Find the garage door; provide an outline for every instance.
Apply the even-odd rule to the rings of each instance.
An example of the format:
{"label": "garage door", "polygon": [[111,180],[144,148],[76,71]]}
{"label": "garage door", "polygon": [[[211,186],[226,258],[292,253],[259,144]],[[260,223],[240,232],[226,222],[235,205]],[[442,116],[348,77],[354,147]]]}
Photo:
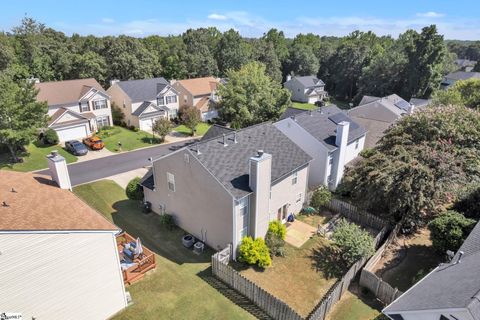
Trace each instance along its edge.
{"label": "garage door", "polygon": [[160,117],[154,117],[156,118],[140,119],[139,126],[140,130],[145,131],[151,131],[152,129],[152,124],[158,119],[160,119]]}
{"label": "garage door", "polygon": [[87,136],[88,136],[87,128],[86,125],[79,125],[81,126],[77,126],[65,128],[56,129],[56,131],[58,135],[60,141],[65,141],[77,139],[81,139]]}

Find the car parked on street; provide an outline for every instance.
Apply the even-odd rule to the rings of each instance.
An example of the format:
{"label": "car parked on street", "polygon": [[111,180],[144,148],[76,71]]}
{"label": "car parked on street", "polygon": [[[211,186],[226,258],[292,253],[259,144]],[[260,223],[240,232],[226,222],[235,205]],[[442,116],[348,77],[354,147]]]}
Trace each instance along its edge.
{"label": "car parked on street", "polygon": [[98,137],[96,136],[92,136],[94,137],[84,138],[83,140],[83,144],[84,144],[92,150],[100,150],[104,148],[104,144],[102,140]]}
{"label": "car parked on street", "polygon": [[65,142],[65,148],[71,153],[76,156],[82,156],[87,154],[88,153],[88,149],[87,148],[84,144],[77,140],[71,140]]}

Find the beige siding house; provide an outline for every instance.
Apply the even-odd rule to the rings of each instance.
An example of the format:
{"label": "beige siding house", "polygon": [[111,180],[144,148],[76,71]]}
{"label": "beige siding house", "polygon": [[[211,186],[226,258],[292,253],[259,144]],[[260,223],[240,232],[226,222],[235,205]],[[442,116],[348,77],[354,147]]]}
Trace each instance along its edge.
{"label": "beige siding house", "polygon": [[38,83],[34,84],[38,91],[37,100],[48,104],[48,113],[49,119],[48,126],[56,131],[61,142],[75,139],[81,139],[95,133],[101,126],[109,126],[113,124],[112,119],[110,101],[110,97],[97,81],[93,78],[85,79]]}
{"label": "beige siding house", "polygon": [[146,79],[122,81],[112,80],[111,87],[106,91],[111,95],[112,100],[115,104],[125,116],[125,121],[128,126],[134,126],[145,131],[150,131],[154,122],[158,119],[163,118],[167,118],[171,119],[176,117],[179,109],[178,92],[163,78]]}
{"label": "beige siding house", "polygon": [[308,183],[308,166],[311,158],[271,124],[267,123],[250,127],[202,141],[160,158],[153,160],[152,168],[142,180],[145,193],[145,200],[151,203],[153,211],[159,214],[167,213],[173,215],[177,224],[182,228],[215,249],[220,249],[232,243],[235,250],[243,236],[264,237],[270,221],[277,219],[286,222],[288,215],[299,212],[303,206]]}
{"label": "beige siding house", "polygon": [[205,121],[218,117],[218,112],[216,108],[218,102],[218,98],[216,94],[219,83],[219,80],[213,77],[204,77],[202,78],[188,79],[184,80],[172,81],[172,85],[179,94],[180,106],[194,107],[198,109],[201,115],[202,120]]}
{"label": "beige siding house", "polygon": [[[20,315],[25,319],[108,319],[126,307],[127,302],[115,237],[119,229],[67,190],[62,190],[48,177],[26,173],[19,173],[1,170],[0,175],[0,193],[4,202],[0,209],[0,241],[1,245],[0,278],[2,285],[0,292],[0,311]],[[62,166],[58,161],[56,165]]]}

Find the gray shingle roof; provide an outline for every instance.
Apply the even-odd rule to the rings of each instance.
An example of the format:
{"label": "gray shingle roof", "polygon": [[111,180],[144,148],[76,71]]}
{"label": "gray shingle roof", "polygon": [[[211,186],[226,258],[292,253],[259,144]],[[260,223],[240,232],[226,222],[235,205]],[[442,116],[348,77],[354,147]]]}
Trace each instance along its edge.
{"label": "gray shingle roof", "polygon": [[[254,156],[259,149],[272,155],[272,183],[299,168],[308,164],[311,158],[301,149],[271,123],[264,123],[236,131],[236,135],[237,143],[234,143],[234,133],[226,134],[226,139],[228,146],[223,146],[223,136],[200,142],[191,146],[187,147],[191,152],[193,156],[199,160],[224,186],[236,199],[243,197],[251,192],[249,185],[249,161],[250,157]],[[196,154],[199,149],[200,155]]]}
{"label": "gray shingle roof", "polygon": [[121,81],[116,83],[130,98],[134,102],[138,102],[148,100],[155,100],[159,91],[169,84],[167,80],[162,77],[158,78],[144,79],[135,80]]}
{"label": "gray shingle roof", "polygon": [[300,113],[295,116],[295,121],[315,138],[326,146],[330,150],[334,150],[338,147],[335,145],[337,122],[346,121],[350,122],[348,142],[350,143],[363,135],[367,132],[364,128],[354,121],[346,114],[335,105],[330,105],[325,107],[319,108],[313,111]]}
{"label": "gray shingle roof", "polygon": [[[149,112],[153,114],[153,113],[164,114],[165,112],[166,111],[152,103],[148,101],[145,101],[131,114],[138,117],[139,116],[150,106],[151,106],[157,110],[156,112]],[[146,115],[145,113],[144,115]]]}
{"label": "gray shingle roof", "polygon": [[301,77],[295,77],[301,84],[307,88],[309,88],[323,86],[326,84],[321,80],[314,76],[303,76]]}
{"label": "gray shingle roof", "polygon": [[148,171],[140,181],[139,184],[151,190],[154,190],[154,183],[153,170],[150,168]]}
{"label": "gray shingle roof", "polygon": [[[432,309],[464,308],[468,308],[474,316],[476,315],[475,319],[480,319],[480,307],[479,303],[480,295],[480,278],[478,275],[480,268],[480,224],[477,224],[450,263],[443,264],[438,267],[395,301],[384,309],[384,313],[398,313],[402,311],[412,311]],[[460,250],[464,252],[463,256],[460,263],[457,263]]]}
{"label": "gray shingle roof", "polygon": [[447,75],[444,77],[448,80],[456,80],[454,81],[460,80],[464,80],[472,78],[480,78],[480,73],[478,72],[472,72],[456,71],[458,72],[454,72]]}
{"label": "gray shingle roof", "polygon": [[280,120],[281,120],[295,116],[301,113],[308,112],[307,110],[295,108],[296,107],[288,107],[280,117],[279,121]]}
{"label": "gray shingle roof", "polygon": [[221,136],[224,134],[228,134],[236,130],[223,126],[222,126],[215,124],[213,124],[201,139],[201,141],[209,140],[210,139]]}

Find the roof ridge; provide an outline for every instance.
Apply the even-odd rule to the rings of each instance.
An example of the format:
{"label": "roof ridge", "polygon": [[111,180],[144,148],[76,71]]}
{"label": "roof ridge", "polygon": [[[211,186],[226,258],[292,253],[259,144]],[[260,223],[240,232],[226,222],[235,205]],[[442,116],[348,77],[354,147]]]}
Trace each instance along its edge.
{"label": "roof ridge", "polygon": [[88,80],[92,80],[92,79],[98,82],[95,78],[91,77],[87,78],[73,79],[61,80],[57,80],[47,81],[36,83],[37,85],[42,84],[54,83],[63,82],[80,81]]}

